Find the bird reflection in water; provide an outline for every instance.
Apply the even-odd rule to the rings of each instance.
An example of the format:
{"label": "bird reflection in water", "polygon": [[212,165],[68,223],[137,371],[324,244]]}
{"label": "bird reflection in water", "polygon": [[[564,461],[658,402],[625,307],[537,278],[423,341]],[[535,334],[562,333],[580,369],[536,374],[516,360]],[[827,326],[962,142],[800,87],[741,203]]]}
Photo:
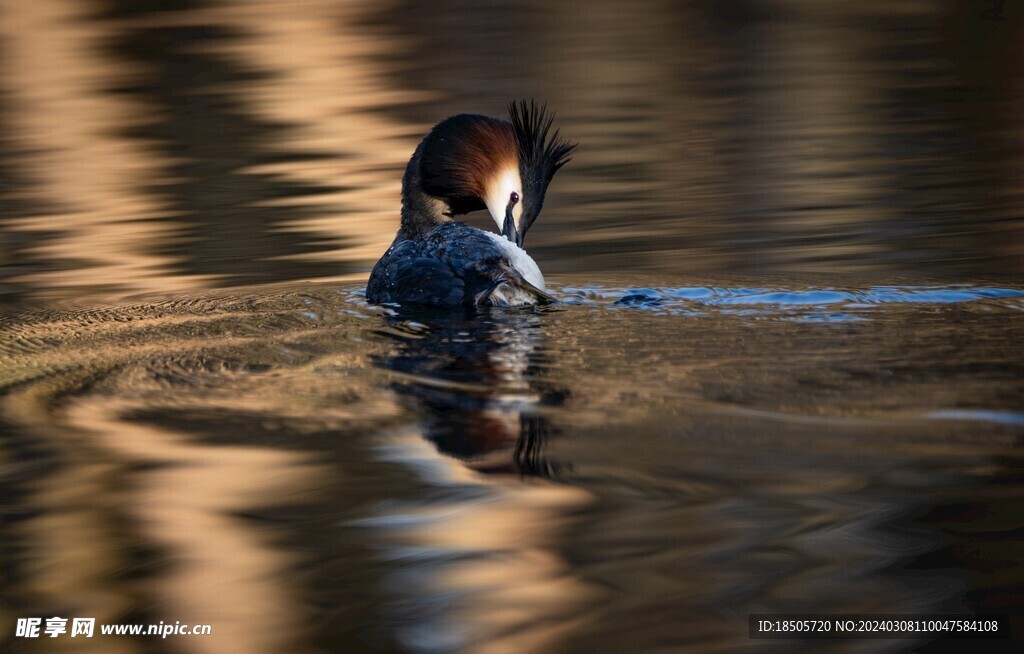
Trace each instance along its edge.
{"label": "bird reflection in water", "polygon": [[539,309],[512,309],[473,314],[416,311],[392,316],[387,319],[400,346],[392,355],[378,358],[377,365],[400,374],[392,388],[421,419],[424,437],[435,444],[440,453],[457,459],[473,470],[484,473],[514,473],[547,478],[567,469],[545,458],[544,451],[551,429],[548,419],[538,413],[539,406],[559,404],[566,394],[537,378],[543,333]]}
{"label": "bird reflection in water", "polygon": [[595,597],[590,587],[574,575],[562,552],[564,540],[578,511],[593,500],[590,494],[564,481],[569,468],[550,461],[545,454],[552,429],[541,410],[564,400],[566,393],[544,383],[543,309],[496,309],[472,315],[405,314],[391,316],[386,334],[397,342],[395,350],[375,362],[396,375],[392,388],[416,417],[415,425],[393,432],[381,448],[381,458],[411,470],[422,485],[412,498],[387,502],[364,526],[374,529],[388,567],[384,587],[393,598],[381,623],[404,651],[558,651],[570,634],[580,627],[585,606]]}

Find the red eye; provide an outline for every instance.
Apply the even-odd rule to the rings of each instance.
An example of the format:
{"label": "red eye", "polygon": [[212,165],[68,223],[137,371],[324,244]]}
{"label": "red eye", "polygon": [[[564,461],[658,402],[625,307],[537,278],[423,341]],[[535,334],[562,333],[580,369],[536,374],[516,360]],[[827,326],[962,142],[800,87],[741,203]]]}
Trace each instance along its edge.
{"label": "red eye", "polygon": [[511,204],[515,204],[519,201],[520,197],[518,193],[514,191],[510,194],[510,202]]}

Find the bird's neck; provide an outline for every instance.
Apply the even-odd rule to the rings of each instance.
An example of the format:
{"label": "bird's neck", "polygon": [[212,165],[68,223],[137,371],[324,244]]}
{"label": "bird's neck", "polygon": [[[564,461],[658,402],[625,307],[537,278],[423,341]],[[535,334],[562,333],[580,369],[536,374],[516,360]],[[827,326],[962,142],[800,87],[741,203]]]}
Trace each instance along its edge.
{"label": "bird's neck", "polygon": [[420,148],[417,149],[407,167],[402,184],[402,203],[400,231],[407,237],[414,237],[422,235],[437,225],[452,220],[445,213],[447,206],[441,199],[429,195],[423,192],[419,171]]}

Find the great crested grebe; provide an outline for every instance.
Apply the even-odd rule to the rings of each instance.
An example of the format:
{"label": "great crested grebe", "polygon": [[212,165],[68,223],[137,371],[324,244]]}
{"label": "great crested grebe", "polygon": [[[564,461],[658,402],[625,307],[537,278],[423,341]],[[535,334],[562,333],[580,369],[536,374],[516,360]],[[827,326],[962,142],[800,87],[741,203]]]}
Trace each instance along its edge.
{"label": "great crested grebe", "polygon": [[[367,287],[367,299],[373,303],[405,303],[441,307],[505,306],[535,304],[551,300],[537,264],[522,248],[525,234],[540,212],[547,188],[555,172],[568,162],[575,145],[560,138],[557,130],[549,136],[554,118],[535,102],[509,103],[509,121],[480,115],[460,114],[438,123],[416,148],[403,177],[401,225],[392,244],[373,269]],[[454,216],[486,208],[500,229],[500,235],[451,220]]]}

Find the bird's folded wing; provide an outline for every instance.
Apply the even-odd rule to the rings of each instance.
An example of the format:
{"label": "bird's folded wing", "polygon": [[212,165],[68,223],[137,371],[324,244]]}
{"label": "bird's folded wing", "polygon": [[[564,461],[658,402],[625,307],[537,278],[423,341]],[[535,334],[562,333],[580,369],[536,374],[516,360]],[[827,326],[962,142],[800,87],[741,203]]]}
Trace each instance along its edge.
{"label": "bird's folded wing", "polygon": [[547,304],[555,302],[555,298],[543,290],[530,283],[516,270],[507,263],[503,263],[494,270],[493,279],[474,295],[474,303],[478,306],[503,306],[519,304]]}
{"label": "bird's folded wing", "polygon": [[407,240],[378,263],[379,270],[375,269],[368,286],[368,298],[372,302],[400,302],[442,307],[458,306],[463,303],[465,288],[463,279],[456,275],[447,263],[429,256],[424,256]]}

